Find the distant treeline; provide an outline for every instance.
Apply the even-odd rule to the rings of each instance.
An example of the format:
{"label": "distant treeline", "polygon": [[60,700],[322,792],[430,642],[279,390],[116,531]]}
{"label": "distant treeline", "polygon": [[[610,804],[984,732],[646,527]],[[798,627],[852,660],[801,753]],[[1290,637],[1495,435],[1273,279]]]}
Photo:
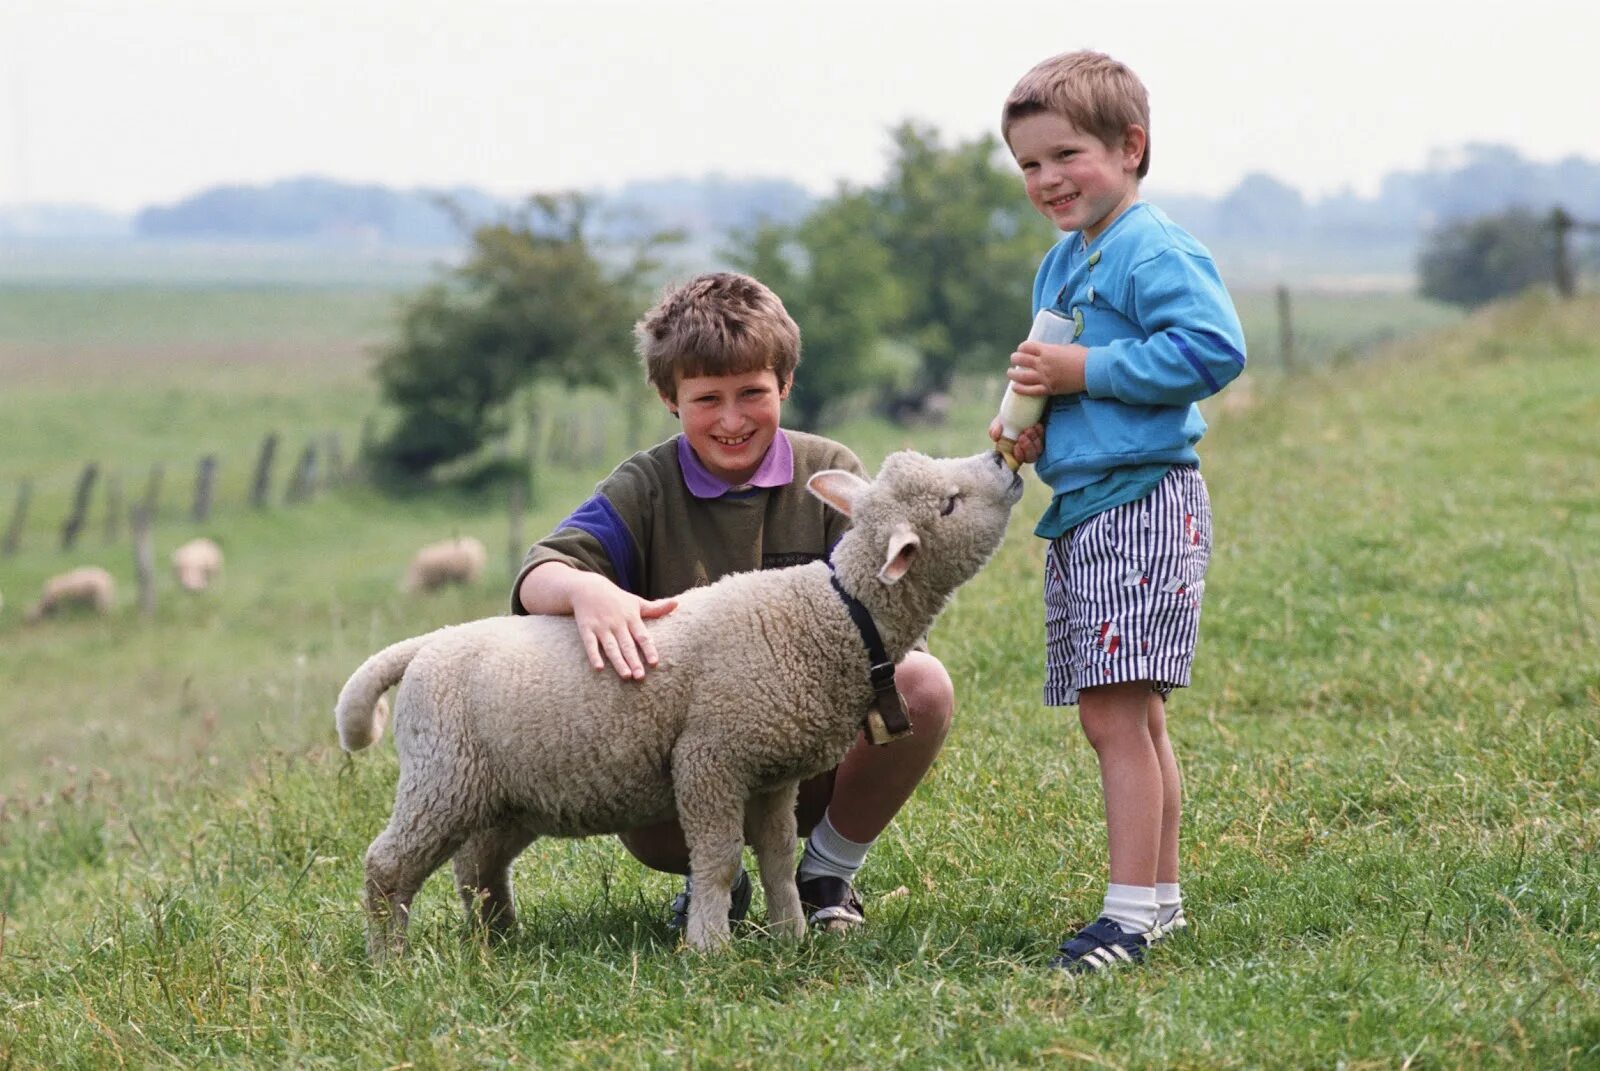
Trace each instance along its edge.
{"label": "distant treeline", "polygon": [[[1600,163],[1574,157],[1548,164],[1524,159],[1514,148],[1489,143],[1437,151],[1423,169],[1389,173],[1374,198],[1345,193],[1313,200],[1264,172],[1247,175],[1228,194],[1215,198],[1165,192],[1160,173],[1149,184],[1150,196],[1185,226],[1209,242],[1357,248],[1375,243],[1412,247],[1423,234],[1443,223],[1520,208],[1539,213],[1559,203],[1580,218],[1600,218]],[[308,241],[426,246],[465,246],[473,223],[502,217],[513,202],[471,187],[402,190],[305,176],[264,185],[214,187],[169,205],[146,207],[132,218],[132,233],[137,237],[258,241]],[[770,178],[734,178],[715,174],[696,178],[671,178],[634,182],[615,191],[586,194],[595,211],[588,230],[599,240],[630,241],[663,230],[676,230],[708,244],[765,222],[784,226],[801,221],[817,200],[794,181]],[[108,227],[127,234],[127,221],[85,208],[32,206],[0,210],[0,237],[116,236]],[[1000,149],[995,166],[1010,167]]]}
{"label": "distant treeline", "polygon": [[1188,229],[1211,240],[1241,243],[1270,239],[1281,244],[1299,243],[1321,247],[1358,247],[1400,241],[1413,244],[1440,225],[1519,209],[1539,215],[1558,205],[1579,217],[1600,218],[1600,164],[1574,156],[1551,164],[1526,160],[1513,147],[1474,143],[1457,150],[1435,152],[1425,169],[1390,173],[1382,180],[1377,197],[1365,198],[1349,192],[1309,202],[1299,191],[1263,173],[1251,173],[1222,198],[1157,195],[1155,199]]}
{"label": "distant treeline", "polygon": [[[514,204],[473,188],[397,190],[378,185],[353,185],[309,176],[260,186],[233,186],[210,189],[172,205],[144,209],[134,218],[134,231],[140,237],[262,240],[375,241],[405,245],[440,246],[464,244],[473,224],[503,216]],[[600,240],[630,241],[661,230],[676,230],[693,235],[723,235],[769,221],[788,223],[804,217],[814,200],[802,186],[785,180],[735,179],[714,175],[695,179],[659,179],[632,183],[613,193],[594,193],[588,198],[594,210],[590,230]]]}

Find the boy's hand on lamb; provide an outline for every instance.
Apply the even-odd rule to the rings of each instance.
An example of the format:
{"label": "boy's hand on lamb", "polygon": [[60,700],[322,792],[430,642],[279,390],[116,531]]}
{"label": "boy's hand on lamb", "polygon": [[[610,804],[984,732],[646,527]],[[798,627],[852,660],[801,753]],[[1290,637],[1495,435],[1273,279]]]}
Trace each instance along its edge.
{"label": "boy's hand on lamb", "polygon": [[599,672],[609,666],[622,678],[643,679],[647,666],[657,666],[660,658],[643,621],[664,616],[676,608],[677,599],[645,600],[598,578],[603,583],[586,585],[572,595],[573,614],[591,667]]}
{"label": "boy's hand on lamb", "polygon": [[1025,340],[1011,356],[1007,375],[1019,394],[1037,396],[1082,393],[1086,388],[1084,369],[1088,351],[1085,347],[1075,344],[1058,345]]}

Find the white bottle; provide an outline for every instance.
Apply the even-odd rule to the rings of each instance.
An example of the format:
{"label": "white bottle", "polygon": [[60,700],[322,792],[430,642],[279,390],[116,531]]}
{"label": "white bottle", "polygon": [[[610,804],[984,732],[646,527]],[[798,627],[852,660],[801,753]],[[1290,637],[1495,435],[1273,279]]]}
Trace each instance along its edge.
{"label": "white bottle", "polygon": [[[1014,455],[1014,448],[1017,437],[1025,430],[1042,420],[1048,400],[1047,396],[1022,395],[1016,392],[1009,379],[1000,406],[1001,436],[995,447],[1014,472],[1021,467]],[[1064,314],[1051,308],[1044,308],[1037,314],[1027,340],[1055,344],[1065,344],[1073,341],[1076,323]]]}

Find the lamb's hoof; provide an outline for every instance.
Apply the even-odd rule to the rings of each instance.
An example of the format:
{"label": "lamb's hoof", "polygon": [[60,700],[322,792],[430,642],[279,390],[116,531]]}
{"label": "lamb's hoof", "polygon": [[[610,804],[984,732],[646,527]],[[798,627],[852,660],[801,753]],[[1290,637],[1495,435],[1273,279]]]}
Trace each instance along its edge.
{"label": "lamb's hoof", "polygon": [[685,947],[694,952],[704,954],[713,954],[726,947],[730,942],[730,935],[727,931],[718,932],[714,931],[698,934],[691,931],[685,933]]}

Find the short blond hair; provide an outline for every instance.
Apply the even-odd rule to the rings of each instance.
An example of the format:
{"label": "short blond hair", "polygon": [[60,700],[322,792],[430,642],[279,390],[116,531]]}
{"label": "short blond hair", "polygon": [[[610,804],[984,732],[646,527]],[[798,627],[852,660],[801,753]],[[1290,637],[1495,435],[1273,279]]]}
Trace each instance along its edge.
{"label": "short blond hair", "polygon": [[733,375],[772,369],[781,388],[789,383],[800,357],[800,331],[776,293],[749,275],[727,272],[701,274],[676,287],[668,286],[657,303],[634,326],[638,352],[646,368],[648,380],[663,395],[674,398],[680,380],[687,377]]}
{"label": "short blond hair", "polygon": [[1037,64],[1016,83],[1005,103],[1002,114],[1001,130],[1009,145],[1009,130],[1016,120],[1048,111],[1069,121],[1080,131],[1092,134],[1110,148],[1121,147],[1127,126],[1138,125],[1146,132],[1145,147],[1136,175],[1142,180],[1149,171],[1150,135],[1148,92],[1138,77],[1125,65],[1103,53],[1081,50],[1056,55]]}

